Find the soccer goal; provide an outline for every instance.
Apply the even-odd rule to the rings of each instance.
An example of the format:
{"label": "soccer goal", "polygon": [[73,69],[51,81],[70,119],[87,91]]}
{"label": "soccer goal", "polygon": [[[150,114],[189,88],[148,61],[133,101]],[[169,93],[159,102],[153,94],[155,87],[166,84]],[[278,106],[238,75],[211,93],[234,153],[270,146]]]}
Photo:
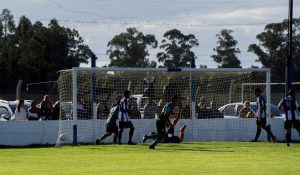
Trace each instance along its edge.
{"label": "soccer goal", "polygon": [[[59,132],[57,142],[58,145],[63,143],[74,144],[82,143],[87,144],[94,143],[99,136],[104,133],[106,128],[105,123],[108,114],[111,107],[116,103],[118,98],[122,97],[125,90],[129,90],[131,94],[129,104],[131,112],[129,114],[135,127],[134,138],[134,142],[140,142],[143,135],[156,130],[155,125],[155,118],[160,112],[163,105],[170,101],[173,95],[179,96],[179,104],[174,113],[180,112],[181,118],[175,128],[176,130],[186,123],[187,126],[185,140],[190,141],[220,141],[229,140],[244,141],[249,139],[254,135],[255,129],[255,120],[238,118],[238,113],[243,101],[248,100],[253,102],[257,100],[254,95],[254,89],[258,87],[262,89],[267,100],[267,106],[270,106],[270,69],[257,69],[253,68],[245,69],[206,69],[176,68],[171,69],[163,68],[72,68],[74,69],[61,71],[58,81],[59,96],[61,105],[61,113],[59,125]],[[128,141],[126,140],[126,132],[122,134],[124,142]],[[244,86],[247,84],[253,84],[257,83],[257,86]],[[108,139],[107,142],[112,141]]]}

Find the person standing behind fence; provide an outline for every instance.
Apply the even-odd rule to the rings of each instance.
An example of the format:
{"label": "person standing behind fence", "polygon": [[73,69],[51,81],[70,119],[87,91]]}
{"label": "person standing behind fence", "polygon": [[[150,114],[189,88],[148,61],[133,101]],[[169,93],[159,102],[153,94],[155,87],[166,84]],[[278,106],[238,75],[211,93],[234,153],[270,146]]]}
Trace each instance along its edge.
{"label": "person standing behind fence", "polygon": [[24,106],[24,101],[25,100],[21,99],[19,100],[18,100],[14,116],[13,120],[27,120],[27,115],[28,117],[27,111]]}
{"label": "person standing behind fence", "polygon": [[300,136],[300,124],[298,118],[298,114],[300,106],[298,99],[296,99],[294,90],[289,90],[288,95],[288,96],[284,98],[279,102],[278,107],[280,109],[285,112],[285,117],[284,128],[286,131],[286,136],[285,134],[287,146],[289,147],[291,142],[291,129],[292,127],[296,129]]}
{"label": "person standing behind fence", "polygon": [[45,117],[45,120],[51,120],[52,118],[52,113],[53,105],[51,100],[49,96],[50,95],[45,95],[40,105],[42,112]]}
{"label": "person standing behind fence", "polygon": [[120,102],[119,115],[118,119],[119,121],[119,126],[118,141],[119,145],[123,144],[121,142],[123,130],[127,128],[130,128],[129,135],[128,145],[132,145],[136,144],[132,142],[133,132],[134,134],[134,129],[135,129],[131,121],[130,120],[129,115],[128,113],[130,112],[129,107],[129,103],[130,91],[126,90],[125,92],[124,90],[124,96],[121,100]]}
{"label": "person standing behind fence", "polygon": [[251,142],[257,142],[259,137],[261,133],[261,128],[263,128],[269,135],[272,138],[273,142],[277,142],[277,138],[274,136],[270,128],[266,126],[267,122],[267,109],[265,97],[263,96],[260,88],[256,88],[254,93],[257,98],[257,110],[256,115],[257,119],[256,121],[257,129],[255,137]]}
{"label": "person standing behind fence", "polygon": [[53,106],[52,115],[52,119],[55,120],[59,120],[60,114],[60,101],[56,101]]}
{"label": "person standing behind fence", "polygon": [[144,89],[144,96],[147,97],[151,98],[151,99],[155,97],[155,92],[154,83],[156,82],[156,78],[153,76],[148,72],[147,73],[147,77],[143,79]]}
{"label": "person standing behind fence", "polygon": [[243,108],[239,111],[239,117],[244,118],[254,118],[255,114],[255,113],[250,107],[250,101],[245,101],[244,104]]}

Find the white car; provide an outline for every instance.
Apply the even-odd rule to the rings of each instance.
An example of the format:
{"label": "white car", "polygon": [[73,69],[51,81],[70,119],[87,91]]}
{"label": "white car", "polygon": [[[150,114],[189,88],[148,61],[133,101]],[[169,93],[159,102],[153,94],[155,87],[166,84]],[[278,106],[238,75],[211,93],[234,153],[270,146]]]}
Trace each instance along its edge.
{"label": "white car", "polygon": [[[18,100],[12,101],[0,100],[0,121],[6,121],[11,119],[11,118],[14,114],[17,104]],[[32,100],[24,100],[24,106],[26,109],[26,110],[30,107]]]}
{"label": "white car", "polygon": [[[224,116],[224,118],[238,118],[239,116],[239,111],[243,108],[244,104],[240,102],[238,103],[230,103],[223,106],[218,109]],[[279,110],[277,106],[273,104],[271,104],[271,116],[269,117],[278,118],[284,118],[284,114],[283,112]],[[255,111],[257,111],[257,106],[256,102],[250,102],[250,108],[254,110]]]}

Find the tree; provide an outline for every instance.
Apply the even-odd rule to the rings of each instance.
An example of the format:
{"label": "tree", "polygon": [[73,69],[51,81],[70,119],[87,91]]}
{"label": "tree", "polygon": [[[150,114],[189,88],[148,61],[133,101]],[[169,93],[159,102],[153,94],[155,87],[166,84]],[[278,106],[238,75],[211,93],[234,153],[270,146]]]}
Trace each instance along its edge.
{"label": "tree", "polygon": [[[258,56],[257,62],[261,62],[264,67],[268,68],[272,68],[271,71],[272,81],[280,82],[284,82],[285,72],[285,68],[286,60],[288,52],[288,35],[287,37],[288,29],[288,20],[284,20],[283,22],[279,23],[272,23],[265,26],[264,31],[255,37],[259,40],[259,44],[251,44],[248,48],[248,52],[252,52]],[[293,60],[294,70],[293,74],[296,81],[300,81],[300,63],[299,59],[300,53],[300,18],[293,20],[294,24],[293,39]]]}
{"label": "tree", "polygon": [[211,56],[215,62],[222,64],[217,67],[221,68],[241,68],[241,63],[237,56],[237,54],[240,54],[240,52],[239,48],[236,48],[237,43],[238,43],[236,39],[235,41],[232,35],[231,37],[232,30],[223,29],[220,33],[216,35],[218,39],[218,42],[216,43],[220,44],[215,48],[213,49],[217,54]]}
{"label": "tree", "polygon": [[156,40],[154,35],[149,34],[145,35],[141,32],[140,32],[135,28],[127,28],[126,32],[124,32],[118,35],[114,36],[112,40],[108,42],[108,46],[109,48],[107,52],[111,61],[110,62],[109,67],[150,67],[155,66],[156,68],[156,63],[150,62],[148,57],[149,53],[148,48],[156,48],[157,46],[157,40]]}
{"label": "tree", "polygon": [[3,9],[0,15],[0,74],[1,72],[0,81],[3,87],[4,86],[8,83],[6,82],[11,82],[10,75],[13,73],[9,70],[13,68],[12,64],[10,64],[11,60],[8,58],[12,55],[15,55],[10,52],[10,51],[16,48],[16,43],[14,39],[15,26],[13,18],[13,16],[9,10],[7,9]]}
{"label": "tree", "polygon": [[82,42],[84,42],[76,30],[60,26],[55,19],[51,20],[48,26],[44,26],[39,20],[33,24],[29,19],[24,16],[20,18],[17,26],[15,26],[13,18],[9,10],[4,9],[0,16],[0,70],[1,74],[0,79],[1,84],[5,86],[9,86],[13,87],[18,80],[22,79],[26,82],[36,82],[54,80],[58,77],[57,72],[62,69],[68,69],[79,66],[82,63],[87,63],[90,56],[90,48]]}
{"label": "tree", "polygon": [[157,53],[157,57],[159,62],[163,62],[165,68],[166,67],[189,67],[191,66],[191,62],[196,59],[196,57],[194,53],[191,49],[199,45],[198,41],[193,34],[184,35],[182,32],[176,29],[173,29],[168,31],[163,35],[165,39],[162,40],[160,47],[160,49],[164,49],[164,51],[162,52]]}
{"label": "tree", "polygon": [[14,25],[13,14],[12,16],[11,11],[5,8],[5,9],[2,10],[0,17],[0,21],[2,24],[2,28],[4,37],[6,37],[10,34],[13,34],[15,29],[15,23]]}

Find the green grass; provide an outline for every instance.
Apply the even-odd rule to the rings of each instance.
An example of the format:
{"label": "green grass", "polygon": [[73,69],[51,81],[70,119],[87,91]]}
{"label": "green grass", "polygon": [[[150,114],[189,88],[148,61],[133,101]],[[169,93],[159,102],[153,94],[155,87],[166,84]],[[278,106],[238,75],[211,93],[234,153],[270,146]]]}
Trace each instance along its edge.
{"label": "green grass", "polygon": [[51,174],[55,175],[74,174],[74,175],[85,174],[113,175],[118,174],[139,175],[156,174],[154,175],[167,174],[173,175],[184,174],[194,174],[247,175],[258,175],[279,174],[285,175],[300,174],[300,143],[295,143],[288,149],[284,143],[276,143],[276,144],[261,142],[257,143],[235,142],[201,142],[197,143],[159,144],[155,150],[148,150],[148,144],[142,144],[133,146],[121,145],[77,146],[78,147],[67,146],[60,148],[49,147],[45,148],[0,148],[0,175],[32,175],[39,174],[44,175]]}

